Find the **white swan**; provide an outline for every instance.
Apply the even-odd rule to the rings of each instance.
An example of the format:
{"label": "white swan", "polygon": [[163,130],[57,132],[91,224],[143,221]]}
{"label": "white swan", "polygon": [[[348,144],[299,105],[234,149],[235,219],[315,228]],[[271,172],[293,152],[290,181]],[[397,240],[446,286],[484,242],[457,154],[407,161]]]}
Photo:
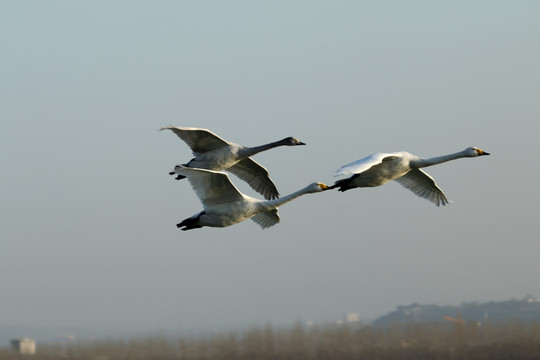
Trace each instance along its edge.
{"label": "white swan", "polygon": [[[282,140],[259,146],[253,147],[242,146],[225,140],[208,130],[199,128],[166,126],[159,130],[171,130],[191,148],[194,158],[186,164],[188,167],[212,170],[226,170],[234,174],[246,182],[256,191],[261,194],[267,199],[274,199],[280,197],[276,187],[270,178],[267,170],[249,157],[266,150],[281,146],[289,146],[304,145],[306,144],[292,137],[288,137]],[[178,175],[177,180],[184,178],[183,175]],[[172,176],[176,172],[170,172]]]}
{"label": "white swan", "polygon": [[343,166],[337,170],[334,176],[347,175],[353,175],[347,179],[339,180],[333,185],[328,188],[339,188],[339,192],[359,187],[373,187],[382,185],[391,180],[395,180],[403,186],[419,196],[429,200],[438,206],[447,204],[448,200],[442,191],[436,184],[433,178],[419,168],[426,167],[461,158],[468,157],[475,157],[490,154],[472,146],[462,151],[456,153],[430,158],[424,159],[406,152],[384,153],[376,153],[364,158]]}
{"label": "white swan", "polygon": [[280,220],[277,207],[305,194],[320,192],[329,188],[323,183],[313,183],[306,187],[289,195],[273,200],[261,200],[242,194],[231,182],[227,174],[223,172],[193,168],[177,165],[175,169],[175,173],[186,177],[203,205],[203,211],[178,223],[177,227],[185,231],[205,226],[212,227],[226,227],[240,222],[250,218],[264,229],[277,224]]}

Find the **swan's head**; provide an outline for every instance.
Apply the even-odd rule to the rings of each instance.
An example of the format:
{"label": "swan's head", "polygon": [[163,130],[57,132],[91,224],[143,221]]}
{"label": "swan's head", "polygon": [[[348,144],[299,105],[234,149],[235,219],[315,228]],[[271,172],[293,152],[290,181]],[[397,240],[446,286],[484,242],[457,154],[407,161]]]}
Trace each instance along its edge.
{"label": "swan's head", "polygon": [[306,144],[293,137],[288,137],[282,140],[282,141],[284,145],[288,146],[305,145],[307,145]]}
{"label": "swan's head", "polygon": [[309,187],[308,186],[309,190],[308,192],[311,193],[321,192],[329,189],[329,187],[323,183],[317,182],[310,184]]}
{"label": "swan's head", "polygon": [[490,154],[478,148],[474,147],[470,147],[465,150],[468,156],[470,157],[474,157],[486,155],[490,155]]}

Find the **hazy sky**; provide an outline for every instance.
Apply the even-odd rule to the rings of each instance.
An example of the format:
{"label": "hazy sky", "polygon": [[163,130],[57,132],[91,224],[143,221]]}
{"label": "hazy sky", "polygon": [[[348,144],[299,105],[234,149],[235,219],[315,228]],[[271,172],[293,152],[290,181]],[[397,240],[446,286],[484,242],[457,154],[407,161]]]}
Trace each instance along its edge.
{"label": "hazy sky", "polygon": [[[497,301],[540,294],[539,184],[540,82],[540,1],[455,1],[451,2],[255,1],[91,1],[2,1],[0,15],[1,218],[0,237],[0,323],[42,326],[67,325],[138,330],[293,322],[297,320],[331,321],[350,311],[370,320],[411,302],[457,305],[469,301]],[[166,173],[192,157],[189,148],[172,133],[157,130],[168,124],[208,128],[228,140],[245,145],[258,145],[295,135],[308,146],[279,148],[254,157],[268,169],[281,194],[288,194],[316,180],[332,185],[337,167],[375,152],[407,151],[426,158],[477,146],[493,155],[459,160],[427,169],[453,203],[440,209],[393,182],[378,188],[307,195],[280,208],[281,223],[264,231],[250,220],[225,229],[205,228],[182,233],[174,224],[203,209],[187,181],[176,181]],[[257,196],[247,185],[231,175],[233,182],[246,194]]]}

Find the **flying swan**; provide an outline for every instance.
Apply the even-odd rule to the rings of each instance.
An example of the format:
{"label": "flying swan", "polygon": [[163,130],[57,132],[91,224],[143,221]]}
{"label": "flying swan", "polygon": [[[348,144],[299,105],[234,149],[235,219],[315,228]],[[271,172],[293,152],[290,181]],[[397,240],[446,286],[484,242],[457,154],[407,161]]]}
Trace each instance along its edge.
{"label": "flying swan", "polygon": [[[186,165],[188,167],[219,171],[226,170],[234,174],[246,182],[256,191],[262,195],[267,199],[274,199],[279,197],[279,193],[275,185],[270,178],[267,169],[262,166],[249,157],[257,153],[281,146],[289,146],[304,145],[306,144],[292,137],[288,137],[282,140],[259,146],[251,147],[242,146],[225,140],[208,130],[199,128],[166,126],[159,130],[171,130],[191,148],[194,156]],[[183,179],[185,175],[178,175],[177,180]],[[175,172],[170,172],[171,175],[175,175]]]}
{"label": "flying swan", "polygon": [[476,157],[490,154],[478,148],[470,147],[462,151],[446,155],[424,159],[406,152],[384,153],[376,153],[346,165],[337,170],[334,176],[349,175],[353,174],[348,178],[336,181],[329,189],[339,188],[338,190],[343,192],[358,187],[373,187],[382,185],[392,180],[394,180],[417,195],[430,201],[438,206],[447,204],[448,200],[442,191],[436,184],[432,177],[419,168],[426,167],[465,157]]}
{"label": "flying swan", "polygon": [[193,189],[203,205],[203,211],[178,223],[177,227],[185,231],[205,226],[212,227],[226,227],[243,221],[250,218],[264,229],[277,224],[280,220],[278,213],[278,207],[300,196],[311,193],[321,192],[329,188],[323,183],[313,183],[298,191],[274,200],[260,200],[241,193],[231,182],[228,175],[223,172],[193,168],[178,165],[174,168],[176,174],[187,177]]}

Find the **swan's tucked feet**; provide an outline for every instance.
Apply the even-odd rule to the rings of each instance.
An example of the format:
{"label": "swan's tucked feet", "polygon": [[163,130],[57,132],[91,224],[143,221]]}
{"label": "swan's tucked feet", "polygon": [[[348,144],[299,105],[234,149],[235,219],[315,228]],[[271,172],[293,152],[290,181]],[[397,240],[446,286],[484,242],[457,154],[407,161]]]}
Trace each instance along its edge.
{"label": "swan's tucked feet", "polygon": [[200,218],[201,214],[202,215],[206,213],[204,211],[192,217],[188,218],[177,224],[175,225],[179,228],[184,231],[192,229],[201,228],[202,228],[202,225],[199,225],[198,222]]}
{"label": "swan's tucked feet", "polygon": [[169,175],[176,175],[178,176],[174,179],[179,180],[186,178],[186,176],[181,175],[177,175],[176,172],[169,172]]}

